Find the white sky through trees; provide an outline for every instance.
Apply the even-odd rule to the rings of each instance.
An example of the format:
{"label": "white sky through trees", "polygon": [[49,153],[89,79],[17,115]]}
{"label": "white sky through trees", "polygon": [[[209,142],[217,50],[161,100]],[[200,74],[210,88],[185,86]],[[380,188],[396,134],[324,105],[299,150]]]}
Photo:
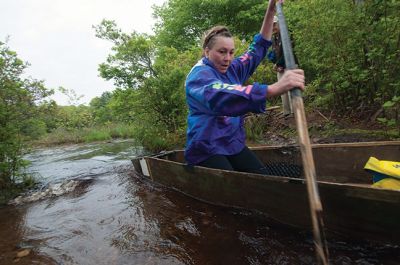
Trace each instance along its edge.
{"label": "white sky through trees", "polygon": [[[79,103],[89,103],[91,99],[113,89],[113,84],[104,80],[100,77],[97,69],[99,64],[105,61],[107,56],[110,52],[111,43],[95,37],[95,31],[91,26],[100,24],[101,19],[114,20],[125,33],[134,31],[151,34],[155,21],[152,16],[152,5],[160,5],[166,0],[148,0],[144,1],[138,0],[0,0],[0,41],[4,42],[9,37],[8,46],[17,53],[19,58],[30,63],[26,71],[27,75],[39,80],[44,80],[46,87],[56,89],[61,86],[69,90],[74,90],[77,95],[83,95]],[[68,98],[57,92],[52,98],[56,100],[58,105],[68,105]]]}

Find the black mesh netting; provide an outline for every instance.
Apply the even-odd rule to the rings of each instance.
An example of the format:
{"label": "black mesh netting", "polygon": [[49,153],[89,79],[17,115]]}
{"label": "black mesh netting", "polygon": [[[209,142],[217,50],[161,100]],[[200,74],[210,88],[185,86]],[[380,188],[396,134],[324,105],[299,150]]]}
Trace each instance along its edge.
{"label": "black mesh netting", "polygon": [[267,172],[268,175],[283,176],[295,178],[299,178],[303,176],[303,167],[298,165],[281,162],[277,162],[277,163],[267,163],[263,169]]}

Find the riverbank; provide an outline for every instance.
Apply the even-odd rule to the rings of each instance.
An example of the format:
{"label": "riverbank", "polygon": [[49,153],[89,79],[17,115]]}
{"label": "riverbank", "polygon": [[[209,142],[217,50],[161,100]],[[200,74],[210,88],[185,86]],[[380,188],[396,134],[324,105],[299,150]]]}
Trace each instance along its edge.
{"label": "riverbank", "polygon": [[[400,140],[400,131],[393,128],[387,128],[375,120],[364,118],[336,116],[332,114],[324,114],[317,110],[307,110],[306,113],[308,129],[311,144],[326,143],[382,141]],[[252,114],[246,117],[247,126],[246,131],[249,145],[265,144],[276,145],[297,144],[297,130],[294,116],[290,115],[285,117],[278,108],[265,114]]]}
{"label": "riverbank", "polygon": [[[396,140],[400,140],[400,132],[398,129],[388,128],[374,119],[365,117],[337,116],[332,113],[324,113],[316,109],[308,109],[306,113],[308,129],[311,143],[357,142],[362,141],[373,141]],[[269,107],[266,113],[262,114],[249,114],[245,119],[245,125],[248,143],[251,145],[262,144],[294,144],[297,140],[297,132],[294,115],[284,116],[279,106]],[[54,146],[68,144],[100,142],[118,139],[139,139],[144,138],[137,135],[137,131],[134,126],[120,123],[85,128],[75,129],[71,129],[59,128],[52,132],[47,134],[36,140],[31,141],[30,144],[33,148]],[[153,152],[165,149],[166,145],[169,149],[184,148],[185,139],[185,135],[177,132],[175,135],[166,135],[153,138],[153,142],[150,143],[148,139],[142,142],[138,140],[138,145],[143,146]],[[157,142],[162,138],[162,143]]]}
{"label": "riverbank", "polygon": [[[377,122],[372,120],[364,120],[348,117],[338,117],[331,114],[324,114],[317,110],[307,110],[306,113],[311,143],[327,143],[400,140],[399,132],[394,129],[389,130]],[[283,117],[279,107],[275,108],[271,108],[264,114],[252,114],[247,116],[245,122],[248,141],[248,145],[252,146],[261,144],[274,145],[288,145],[297,143],[297,131],[294,116]],[[68,145],[80,143],[105,143],[119,139],[130,139],[135,138],[135,130],[132,126],[121,124],[111,124],[102,126],[70,130],[63,129],[61,128],[37,140],[31,141],[29,144],[31,150],[47,147],[55,147],[63,145]],[[34,177],[25,174],[21,181],[15,186],[0,190],[0,205],[4,204],[11,199],[23,192],[34,187],[36,182]],[[173,142],[179,144],[171,144],[171,148],[178,149],[184,148],[184,141],[183,136],[177,136],[179,139],[174,138]],[[144,146],[139,141],[135,141],[137,145]],[[151,152],[156,152],[160,150],[148,150]]]}
{"label": "riverbank", "polygon": [[115,124],[106,124],[101,126],[97,126],[71,129],[63,128],[62,127],[44,135],[38,139],[33,140],[29,144],[34,147],[46,147],[59,145],[66,144],[87,143],[103,141],[108,141],[114,139],[130,139],[135,138],[135,129],[133,126],[127,125],[120,123]]}

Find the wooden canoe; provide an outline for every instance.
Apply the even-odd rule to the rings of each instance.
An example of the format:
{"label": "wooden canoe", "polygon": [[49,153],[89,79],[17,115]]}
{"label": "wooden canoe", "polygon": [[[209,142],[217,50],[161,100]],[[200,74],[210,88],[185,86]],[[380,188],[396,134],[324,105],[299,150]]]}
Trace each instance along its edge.
{"label": "wooden canoe", "polygon": [[[371,187],[373,176],[362,168],[372,155],[380,160],[400,161],[400,141],[382,142],[319,144],[312,145],[319,191],[323,208],[323,216],[326,233],[342,234],[357,239],[376,241],[392,244],[400,244],[400,191]],[[182,192],[190,196],[213,204],[259,211],[278,221],[289,225],[307,229],[311,228],[310,214],[307,191],[304,178],[253,174],[189,166],[184,163],[183,151],[179,150],[157,155],[137,158],[132,160],[135,169],[139,174],[148,178],[153,181]],[[278,163],[286,163],[301,166],[301,154],[298,146],[261,146],[251,148],[265,164]]]}

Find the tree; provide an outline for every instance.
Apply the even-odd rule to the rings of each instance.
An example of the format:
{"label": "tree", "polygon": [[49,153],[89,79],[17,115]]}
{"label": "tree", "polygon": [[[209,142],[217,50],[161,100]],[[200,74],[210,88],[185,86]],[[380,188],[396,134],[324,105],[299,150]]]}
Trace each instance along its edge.
{"label": "tree", "polygon": [[93,98],[90,102],[89,105],[93,114],[93,118],[95,123],[103,124],[107,122],[110,122],[114,120],[113,118],[112,111],[109,104],[112,98],[112,93],[107,91],[103,92],[101,96]]}
{"label": "tree", "polygon": [[200,55],[198,49],[185,52],[179,52],[175,49],[162,46],[156,47],[153,37],[143,34],[133,33],[129,35],[122,33],[113,22],[103,21],[96,29],[98,37],[112,41],[115,46],[111,49],[115,52],[107,58],[107,62],[102,64],[99,69],[102,77],[108,80],[112,79],[118,87],[113,93],[108,105],[117,120],[131,123],[136,127],[137,138],[143,145],[152,149],[162,149],[175,144],[183,144],[186,113],[186,107],[184,95],[184,81],[187,73]]}
{"label": "tree", "polygon": [[254,34],[258,33],[267,7],[266,1],[258,0],[223,0],[219,1],[211,0],[193,0],[189,1],[183,0],[171,0],[159,7],[155,7],[154,15],[159,20],[155,27],[157,39],[157,43],[162,46],[173,47],[181,51],[189,49],[200,42],[200,38],[204,32],[213,26],[218,25],[223,25],[228,26],[232,33],[241,39],[249,40]]}
{"label": "tree", "polygon": [[117,87],[128,88],[136,88],[143,84],[146,79],[151,76],[155,76],[156,74],[152,66],[154,57],[156,52],[156,48],[151,37],[145,34],[139,34],[135,32],[128,35],[120,31],[114,21],[103,20],[99,25],[94,27],[96,31],[96,36],[103,39],[111,41],[114,45],[112,49],[114,53],[113,55],[109,55],[106,63],[100,64],[99,68],[100,76],[108,80],[112,79]]}
{"label": "tree", "polygon": [[42,81],[35,80],[30,78],[23,78],[22,75],[28,64],[19,59],[16,52],[10,50],[6,43],[0,42],[0,190],[12,187],[21,175],[21,167],[23,166],[22,153],[24,146],[24,137],[23,130],[29,127],[33,123],[38,111],[37,105],[45,98],[54,92],[45,88]]}
{"label": "tree", "polygon": [[79,105],[80,98],[81,99],[82,99],[84,95],[78,95],[75,90],[71,89],[63,88],[65,87],[60,86],[57,90],[68,98],[68,104],[71,105]]}
{"label": "tree", "polygon": [[317,89],[314,95],[319,105],[327,109],[335,109],[338,114],[359,114],[372,116],[384,103],[400,93],[400,66],[398,62],[400,58],[400,2],[379,0],[361,1],[326,0],[307,1],[306,0],[293,2],[288,10],[289,23],[292,27],[296,42],[295,49],[302,67],[305,71],[308,79]]}

